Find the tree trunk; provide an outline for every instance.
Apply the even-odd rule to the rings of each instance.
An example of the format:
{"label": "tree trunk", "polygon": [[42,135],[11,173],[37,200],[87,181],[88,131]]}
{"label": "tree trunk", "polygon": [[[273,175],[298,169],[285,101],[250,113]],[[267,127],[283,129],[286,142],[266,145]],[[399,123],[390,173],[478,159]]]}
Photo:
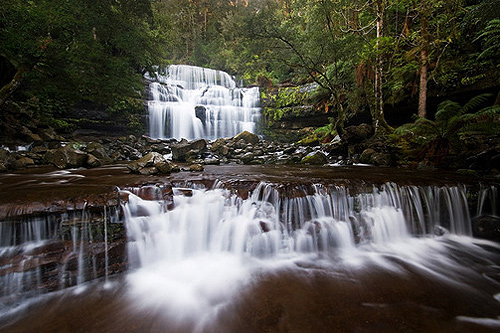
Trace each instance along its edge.
{"label": "tree trunk", "polygon": [[21,83],[23,79],[25,74],[30,70],[30,67],[25,65],[21,65],[18,69],[12,80],[8,83],[3,86],[0,90],[0,107],[2,107],[5,103],[12,95],[19,86]]}
{"label": "tree trunk", "polygon": [[377,18],[376,27],[377,36],[376,43],[376,61],[375,76],[374,89],[375,105],[372,111],[372,116],[374,125],[375,133],[378,133],[382,130],[390,130],[390,127],[387,123],[384,116],[384,108],[382,84],[383,84],[383,59],[380,50],[380,40],[383,36],[383,28],[384,22],[383,18],[385,9],[385,5],[383,0],[377,0],[376,5]]}
{"label": "tree trunk", "polygon": [[420,68],[420,76],[419,95],[418,116],[422,118],[426,118],[427,93],[428,71],[428,54],[429,36],[427,26],[428,26],[427,17],[428,14],[427,9],[427,0],[422,0],[421,5],[421,45]]}

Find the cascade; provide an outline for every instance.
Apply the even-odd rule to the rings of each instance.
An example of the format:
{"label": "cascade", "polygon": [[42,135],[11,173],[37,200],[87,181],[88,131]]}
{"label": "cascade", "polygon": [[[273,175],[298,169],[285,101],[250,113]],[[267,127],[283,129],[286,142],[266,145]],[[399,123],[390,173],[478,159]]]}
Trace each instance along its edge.
{"label": "cascade", "polygon": [[91,212],[85,209],[57,214],[48,214],[44,216],[26,217],[19,219],[9,219],[0,222],[0,286],[0,310],[2,305],[14,303],[27,298],[76,285],[82,284],[92,279],[108,276],[109,257],[108,230],[109,225],[123,225],[119,220],[117,207],[109,207],[104,210],[104,215]]}
{"label": "cascade", "polygon": [[168,210],[163,200],[144,200],[131,193],[124,208],[129,238],[129,254],[134,264],[139,266],[160,260],[180,260],[195,254],[228,252],[240,256],[244,254],[260,257],[274,257],[325,252],[350,249],[363,244],[380,244],[403,241],[412,237],[435,237],[435,233],[447,232],[455,235],[472,236],[465,187],[458,186],[446,187],[429,186],[425,187],[403,186],[388,183],[380,187],[374,187],[372,192],[350,195],[347,187],[315,185],[313,193],[306,193],[293,197],[283,196],[273,184],[260,183],[248,199],[244,200],[227,190],[220,188],[209,190],[189,190],[189,197],[182,194],[186,192],[173,188],[174,210]]}
{"label": "cascade", "polygon": [[[500,246],[496,243],[472,238],[468,187],[461,185],[400,185],[393,183],[354,186],[329,184],[254,182],[243,189],[232,181],[216,181],[207,189],[202,181],[180,180],[169,183],[120,189],[121,209],[109,207],[93,212],[90,205],[78,211],[23,221],[3,221],[0,225],[0,282],[4,288],[0,290],[0,329],[31,327],[30,318],[40,318],[40,328],[65,327],[71,322],[90,330],[97,327],[104,331],[125,331],[131,327],[146,331],[152,328],[176,332],[237,331],[278,331],[272,323],[281,321],[300,330],[304,318],[311,318],[306,324],[318,332],[336,325],[347,325],[348,330],[370,331],[370,321],[389,317],[387,324],[379,324],[386,332],[404,318],[417,328],[454,330],[461,325],[471,325],[475,328],[498,327],[499,299]],[[491,215],[496,212],[497,186],[484,186],[477,194],[477,213]],[[8,307],[26,298],[35,305],[17,311]],[[123,247],[116,246],[115,223],[128,234],[119,236]],[[119,251],[124,254],[118,271],[116,259],[110,255]],[[35,296],[55,290],[61,291],[40,297]],[[354,320],[344,323],[346,316]]]}
{"label": "cascade", "polygon": [[146,74],[147,78],[153,81],[150,85],[150,98],[148,102],[149,122],[149,131],[152,138],[180,138],[192,139],[199,138],[214,139],[224,137],[232,137],[244,130],[255,132],[260,113],[259,104],[260,97],[258,88],[238,88],[232,77],[222,71],[186,65],[172,65],[164,69],[159,69],[154,75]]}

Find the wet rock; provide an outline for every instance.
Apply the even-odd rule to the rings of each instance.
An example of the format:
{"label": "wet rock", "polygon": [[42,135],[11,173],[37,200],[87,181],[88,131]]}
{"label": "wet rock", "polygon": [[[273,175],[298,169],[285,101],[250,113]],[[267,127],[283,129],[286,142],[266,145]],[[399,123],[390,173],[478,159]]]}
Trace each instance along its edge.
{"label": "wet rock", "polygon": [[254,158],[255,157],[253,153],[249,152],[241,156],[241,161],[245,164],[249,164]]}
{"label": "wet rock", "polygon": [[28,157],[22,157],[17,160],[17,164],[21,167],[25,167],[30,166],[35,164],[34,160]]}
{"label": "wet rock", "polygon": [[206,165],[219,165],[221,162],[221,160],[215,157],[210,157],[212,158],[207,158],[203,160],[203,163]]}
{"label": "wet rock", "polygon": [[240,133],[233,138],[233,141],[238,142],[239,140],[243,140],[248,143],[257,144],[259,141],[259,137],[255,134],[251,133],[247,131],[244,131]]}
{"label": "wet rock", "polygon": [[474,236],[477,237],[496,241],[500,243],[500,217],[496,216],[488,215],[482,215],[477,217],[472,220],[473,232]]}
{"label": "wet rock", "polygon": [[376,153],[372,155],[372,163],[377,166],[390,166],[391,164],[391,158],[390,154],[380,153],[376,152]]}
{"label": "wet rock", "polygon": [[55,150],[49,150],[44,156],[44,160],[48,163],[53,165],[61,169],[70,168],[82,167],[86,162],[88,157],[87,153],[73,147],[69,146],[62,147]]}
{"label": "wet rock", "polygon": [[93,155],[92,154],[88,154],[87,163],[86,161],[87,166],[91,168],[96,167],[98,167],[102,165],[103,164],[102,161]]}
{"label": "wet rock", "polygon": [[327,158],[324,153],[323,153],[319,151],[315,151],[310,153],[301,160],[301,163],[308,164],[322,165],[327,163]]}
{"label": "wet rock", "polygon": [[167,174],[173,172],[178,171],[178,167],[170,161],[165,159],[160,153],[152,152],[137,160],[129,163],[127,166],[130,171],[134,173],[139,173],[144,175],[163,174]]}
{"label": "wet rock", "polygon": [[41,142],[43,141],[39,134],[35,134],[29,129],[25,126],[24,125],[21,129],[21,133],[25,138],[27,141],[34,142]]}
{"label": "wet rock", "polygon": [[368,148],[363,151],[360,157],[360,162],[366,164],[372,164],[372,156],[376,153],[374,149]]}
{"label": "wet rock", "polygon": [[203,165],[199,164],[191,164],[189,168],[190,171],[199,172],[203,171],[204,169]]}
{"label": "wet rock", "polygon": [[370,138],[373,134],[373,127],[368,124],[361,124],[357,126],[349,126],[345,128],[342,137],[342,141],[347,142],[350,144],[360,143]]}
{"label": "wet rock", "polygon": [[158,169],[155,167],[143,167],[138,170],[139,173],[143,175],[153,175],[158,174]]}
{"label": "wet rock", "polygon": [[155,163],[155,166],[158,171],[158,173],[163,174],[168,174],[170,173],[174,170],[175,166],[176,165],[167,160],[166,160]]}
{"label": "wet rock", "polygon": [[195,116],[203,123],[201,124],[205,124],[206,120],[206,108],[203,106],[199,105],[195,107]]}
{"label": "wet rock", "polygon": [[187,153],[194,150],[200,152],[206,151],[207,144],[206,140],[202,139],[191,141],[183,140],[178,143],[171,144],[172,156],[173,161],[186,161],[186,157]]}

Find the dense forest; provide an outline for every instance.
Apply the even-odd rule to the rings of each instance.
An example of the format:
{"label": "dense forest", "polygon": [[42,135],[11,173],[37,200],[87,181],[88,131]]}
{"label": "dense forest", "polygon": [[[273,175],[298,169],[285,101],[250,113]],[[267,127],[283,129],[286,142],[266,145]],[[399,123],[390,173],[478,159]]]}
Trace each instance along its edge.
{"label": "dense forest", "polygon": [[436,157],[450,152],[454,145],[461,146],[466,142],[477,148],[478,132],[482,141],[499,133],[500,72],[500,0],[225,0],[30,0],[1,0],[0,5],[0,106],[2,110],[1,126],[4,139],[18,136],[24,125],[49,126],[62,133],[78,128],[78,121],[67,123],[67,114],[82,109],[102,110],[132,131],[141,132],[143,111],[144,74],[156,65],[188,64],[224,70],[248,85],[260,85],[264,101],[274,92],[273,108],[263,110],[266,117],[277,119],[276,104],[300,104],[301,100],[279,101],[279,88],[314,83],[315,89],[308,98],[332,117],[309,135],[315,140],[326,142],[340,134],[356,117],[370,121],[375,134],[388,137],[392,146],[409,150],[426,144]]}

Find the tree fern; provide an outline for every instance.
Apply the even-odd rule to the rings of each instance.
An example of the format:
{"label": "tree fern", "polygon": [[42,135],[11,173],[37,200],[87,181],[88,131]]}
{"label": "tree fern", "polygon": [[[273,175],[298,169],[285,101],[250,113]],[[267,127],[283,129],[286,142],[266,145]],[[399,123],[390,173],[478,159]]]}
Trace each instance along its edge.
{"label": "tree fern", "polygon": [[492,19],[487,25],[480,35],[478,36],[476,40],[482,40],[485,50],[479,55],[478,60],[486,56],[491,56],[493,57],[499,53],[500,53],[500,19]]}

